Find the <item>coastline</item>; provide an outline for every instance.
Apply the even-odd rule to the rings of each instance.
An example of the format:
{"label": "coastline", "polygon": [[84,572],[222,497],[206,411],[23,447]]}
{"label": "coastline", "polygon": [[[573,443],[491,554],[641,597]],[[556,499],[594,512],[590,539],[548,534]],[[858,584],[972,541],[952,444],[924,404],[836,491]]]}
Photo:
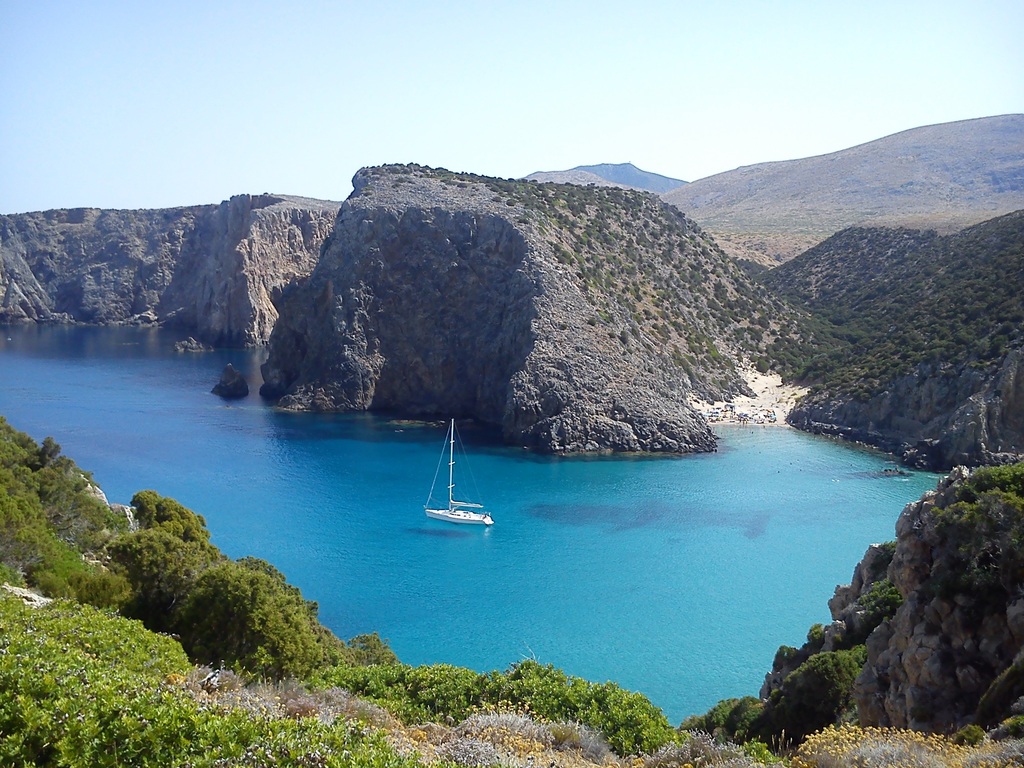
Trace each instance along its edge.
{"label": "coastline", "polygon": [[702,413],[710,424],[758,425],[791,428],[786,419],[798,400],[808,392],[807,388],[783,383],[780,375],[771,373],[763,374],[750,367],[739,371],[755,396],[737,396],[731,399],[710,402],[691,396],[689,402],[692,407]]}

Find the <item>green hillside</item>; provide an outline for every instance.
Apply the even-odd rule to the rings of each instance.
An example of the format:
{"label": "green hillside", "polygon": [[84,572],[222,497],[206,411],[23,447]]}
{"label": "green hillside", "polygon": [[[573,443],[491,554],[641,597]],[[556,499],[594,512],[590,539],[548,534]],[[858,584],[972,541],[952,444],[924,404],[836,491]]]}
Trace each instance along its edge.
{"label": "green hillside", "polygon": [[842,231],[799,257],[763,275],[763,283],[795,306],[806,308],[817,321],[819,336],[834,340],[829,349],[812,356],[790,375],[827,392],[846,392],[865,399],[880,390],[895,377],[912,372],[918,364],[927,361],[954,366],[969,364],[981,369],[995,363],[1024,340],[1024,214],[1019,211],[946,236],[912,230],[855,228]]}

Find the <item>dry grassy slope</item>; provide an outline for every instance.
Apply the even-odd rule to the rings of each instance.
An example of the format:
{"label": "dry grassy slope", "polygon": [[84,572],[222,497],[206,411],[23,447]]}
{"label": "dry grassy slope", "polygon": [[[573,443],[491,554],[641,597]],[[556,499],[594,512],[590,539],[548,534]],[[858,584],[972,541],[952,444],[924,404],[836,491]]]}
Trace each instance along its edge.
{"label": "dry grassy slope", "polygon": [[724,247],[733,254],[745,247],[742,236],[755,242],[743,258],[756,259],[758,238],[768,244],[764,249],[773,260],[784,260],[796,255],[811,240],[820,240],[847,226],[868,225],[932,228],[947,233],[1024,207],[1024,115],[1014,114],[915,128],[845,150],[815,157],[747,166],[702,179],[663,195],[664,199],[680,208],[716,237],[738,245]]}

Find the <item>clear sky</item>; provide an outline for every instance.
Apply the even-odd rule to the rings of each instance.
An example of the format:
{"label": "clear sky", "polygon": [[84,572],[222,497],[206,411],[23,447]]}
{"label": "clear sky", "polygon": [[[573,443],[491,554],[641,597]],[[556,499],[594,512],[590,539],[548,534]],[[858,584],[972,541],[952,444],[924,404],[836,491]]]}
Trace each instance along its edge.
{"label": "clear sky", "polygon": [[341,200],[351,192],[350,177],[362,166],[404,161],[504,177],[602,162],[631,162],[643,169],[689,181],[743,165],[831,152],[921,125],[1024,111],[1024,4],[1021,0],[738,2],[556,0],[413,2],[382,0],[199,2],[0,0],[0,213],[78,206],[141,208],[218,202],[236,193],[273,192]]}

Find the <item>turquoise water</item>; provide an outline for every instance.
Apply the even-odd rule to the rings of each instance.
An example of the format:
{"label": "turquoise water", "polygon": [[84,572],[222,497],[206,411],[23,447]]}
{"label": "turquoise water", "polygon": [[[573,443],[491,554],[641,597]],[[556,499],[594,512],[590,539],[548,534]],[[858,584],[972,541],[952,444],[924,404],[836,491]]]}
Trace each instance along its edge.
{"label": "turquoise water", "polygon": [[321,416],[276,413],[253,395],[230,405],[209,392],[227,361],[258,383],[259,352],[173,353],[171,335],[135,330],[0,328],[0,414],[38,440],[50,435],[101,484],[112,501],[126,502],[139,489],[152,488],[205,515],[215,543],[234,557],[252,554],[274,563],[320,607],[322,621],[343,637],[378,630],[407,663],[447,662],[489,671],[529,656],[595,681],[612,680],[649,696],[675,722],[724,698],[757,693],[779,644],[800,645],[811,623],[829,621],[827,602],[836,584],[848,582],[855,564],[870,542],[892,539],[895,520],[903,505],[935,485],[935,475],[885,476],[886,457],[787,429],[722,427],[719,453],[685,458],[556,459],[501,446],[492,432],[460,426],[469,453],[461,485],[486,502],[497,523],[486,530],[427,520],[422,511],[444,440],[445,425],[419,426],[367,415]]}

